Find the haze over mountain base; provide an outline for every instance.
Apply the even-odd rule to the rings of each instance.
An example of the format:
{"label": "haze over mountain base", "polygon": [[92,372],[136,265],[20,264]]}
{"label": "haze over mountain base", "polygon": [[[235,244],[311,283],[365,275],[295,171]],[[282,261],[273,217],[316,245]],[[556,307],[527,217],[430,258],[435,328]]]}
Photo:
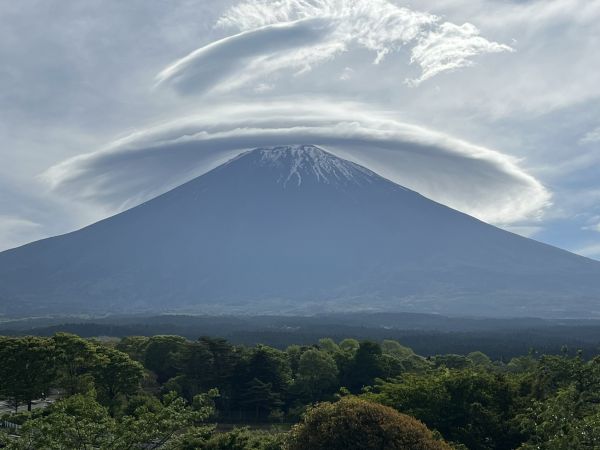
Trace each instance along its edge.
{"label": "haze over mountain base", "polygon": [[367,169],[334,156],[312,145],[257,149],[245,153],[210,172],[144,204],[72,233],[32,243],[0,254],[0,313],[8,316],[170,312],[214,314],[312,314],[330,311],[405,311],[493,317],[600,317],[600,263],[499,229],[437,203],[385,179]]}

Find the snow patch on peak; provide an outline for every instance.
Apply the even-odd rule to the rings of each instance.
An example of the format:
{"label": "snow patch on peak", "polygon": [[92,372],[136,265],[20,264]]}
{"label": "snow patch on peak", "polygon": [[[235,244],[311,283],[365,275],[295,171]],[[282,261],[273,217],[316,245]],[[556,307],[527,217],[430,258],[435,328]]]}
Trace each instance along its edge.
{"label": "snow patch on peak", "polygon": [[376,174],[365,168],[337,157],[314,145],[288,145],[256,149],[250,152],[258,155],[258,164],[281,169],[282,173],[278,180],[285,187],[290,183],[294,183],[299,186],[308,178],[315,180],[320,183],[333,184],[343,184],[352,183],[356,184],[371,183]]}

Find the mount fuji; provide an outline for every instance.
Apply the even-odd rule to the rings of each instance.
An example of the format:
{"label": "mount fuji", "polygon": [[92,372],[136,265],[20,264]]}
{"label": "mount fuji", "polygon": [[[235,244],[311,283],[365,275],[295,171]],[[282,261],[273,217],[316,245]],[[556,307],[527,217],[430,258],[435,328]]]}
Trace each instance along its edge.
{"label": "mount fuji", "polygon": [[10,316],[179,312],[213,314],[311,314],[340,311],[402,311],[497,317],[600,317],[600,263],[502,230],[430,200],[392,182],[363,167],[337,157],[317,147],[306,145],[255,149],[242,154],[223,165],[148,202],[77,231],[36,242],[0,253],[0,314]]}

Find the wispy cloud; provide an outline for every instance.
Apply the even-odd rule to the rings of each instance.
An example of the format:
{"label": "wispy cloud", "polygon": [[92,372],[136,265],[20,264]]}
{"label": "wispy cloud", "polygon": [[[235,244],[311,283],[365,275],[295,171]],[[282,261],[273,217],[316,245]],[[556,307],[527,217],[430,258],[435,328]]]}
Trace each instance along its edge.
{"label": "wispy cloud", "polygon": [[461,26],[446,21],[436,29],[428,32],[412,50],[411,62],[416,62],[423,69],[420,77],[414,80],[410,80],[411,84],[416,85],[442,72],[470,66],[474,64],[472,58],[480,54],[513,51],[509,46],[490,41],[480,36],[479,30],[474,25],[466,23]]}
{"label": "wispy cloud", "polygon": [[587,219],[587,223],[583,226],[582,225],[582,230],[591,231],[597,232],[600,233],[600,216],[598,215],[592,215]]}
{"label": "wispy cloud", "polygon": [[18,246],[39,238],[43,236],[43,233],[41,225],[33,221],[16,216],[4,215],[0,215],[0,251],[9,248]]}
{"label": "wispy cloud", "polygon": [[158,84],[170,84],[181,92],[229,91],[282,70],[290,70],[300,73],[310,71],[313,66],[354,49],[366,49],[375,53],[374,63],[378,64],[390,54],[405,48],[411,52],[410,63],[421,67],[421,76],[406,81],[411,85],[416,85],[440,73],[472,65],[472,58],[480,54],[512,51],[509,46],[484,39],[474,25],[467,23],[460,25],[444,21],[438,16],[397,6],[387,0],[250,0],[232,7],[224,13],[217,23],[218,28],[235,29],[239,33],[202,47],[166,68],[158,76]]}
{"label": "wispy cloud", "polygon": [[600,127],[599,127],[587,132],[579,141],[580,144],[588,144],[600,142]]}
{"label": "wispy cloud", "polygon": [[541,232],[543,229],[543,227],[538,225],[517,225],[513,226],[508,226],[502,227],[506,230],[519,235],[530,238]]}
{"label": "wispy cloud", "polygon": [[255,147],[285,144],[315,144],[370,168],[395,182],[417,191],[430,198],[485,220],[497,223],[508,223],[536,216],[548,203],[550,195],[538,181],[518,166],[516,161],[504,154],[417,126],[382,117],[363,107],[348,104],[335,107],[324,103],[299,101],[292,104],[270,104],[259,107],[223,106],[206,115],[182,119],[134,134],[114,143],[104,150],[76,157],[51,168],[45,175],[55,190],[86,201],[92,201],[114,209],[121,209],[132,206],[202,174],[244,150]]}
{"label": "wispy cloud", "polygon": [[[163,70],[157,77],[158,84],[169,83],[182,93],[197,92],[204,92],[212,90],[226,91],[245,84],[251,80],[255,80],[259,74],[264,75],[284,68],[297,67],[306,67],[312,61],[325,58],[331,53],[340,50],[332,43],[322,43],[331,32],[330,24],[320,19],[307,19],[288,23],[268,25],[219,40],[197,50]],[[311,52],[307,53],[307,48],[312,48]]]}
{"label": "wispy cloud", "polygon": [[573,251],[576,253],[586,257],[593,258],[597,259],[600,258],[600,243],[595,243],[580,248]]}

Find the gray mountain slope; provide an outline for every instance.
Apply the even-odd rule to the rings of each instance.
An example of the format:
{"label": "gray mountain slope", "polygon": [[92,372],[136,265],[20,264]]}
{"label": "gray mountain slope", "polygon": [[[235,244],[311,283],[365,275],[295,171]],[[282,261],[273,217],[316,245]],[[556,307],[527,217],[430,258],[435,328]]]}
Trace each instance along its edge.
{"label": "gray mountain slope", "polygon": [[456,315],[565,317],[587,317],[600,315],[600,263],[503,231],[437,203],[389,181],[368,170],[309,145],[252,150],[206,174],[141,205],[70,234],[50,238],[0,253],[0,313],[7,315],[131,313],[152,312],[229,313],[310,313],[363,310],[435,312]]}

